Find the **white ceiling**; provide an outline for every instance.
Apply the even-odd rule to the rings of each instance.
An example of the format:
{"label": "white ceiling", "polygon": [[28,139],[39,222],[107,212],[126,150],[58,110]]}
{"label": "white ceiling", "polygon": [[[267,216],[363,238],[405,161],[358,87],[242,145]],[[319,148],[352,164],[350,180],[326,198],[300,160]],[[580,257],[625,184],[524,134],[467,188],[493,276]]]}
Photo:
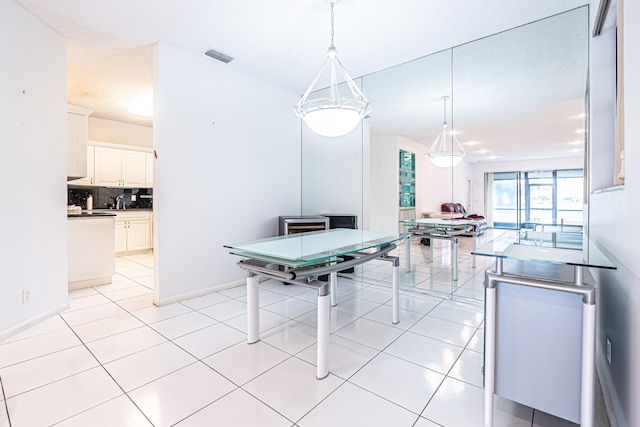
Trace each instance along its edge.
{"label": "white ceiling", "polygon": [[[94,117],[152,126],[152,120],[126,112],[127,107],[132,101],[149,93],[153,85],[153,45],[159,41],[198,55],[211,48],[233,55],[234,60],[227,66],[301,95],[321,66],[330,40],[329,0],[15,0],[68,40],[68,103],[95,109]],[[460,142],[477,141],[477,145],[466,145],[470,162],[487,161],[492,153],[501,159],[550,157],[549,148],[555,144],[552,156],[573,155],[558,146],[576,140],[576,122],[570,119],[582,111],[586,64],[585,52],[586,40],[570,32],[563,34],[560,42],[517,30],[516,38],[509,41],[492,38],[492,42],[465,45],[455,52],[453,127],[458,125]],[[335,9],[335,43],[342,62],[352,76],[363,76],[412,60],[588,4],[588,0],[355,0],[340,0]],[[418,67],[419,76],[431,75],[431,91],[408,84],[412,79],[396,76],[395,82],[379,86],[398,88],[393,96],[402,95],[416,102],[410,107],[371,85],[371,94],[364,90],[372,104],[371,122],[373,131],[396,133],[429,145],[438,133],[427,122],[436,121],[436,130],[442,119],[441,89],[434,84],[440,81],[447,87],[446,78]],[[563,25],[550,25],[549,30],[562,31]],[[525,150],[516,142],[529,142],[530,149]]]}

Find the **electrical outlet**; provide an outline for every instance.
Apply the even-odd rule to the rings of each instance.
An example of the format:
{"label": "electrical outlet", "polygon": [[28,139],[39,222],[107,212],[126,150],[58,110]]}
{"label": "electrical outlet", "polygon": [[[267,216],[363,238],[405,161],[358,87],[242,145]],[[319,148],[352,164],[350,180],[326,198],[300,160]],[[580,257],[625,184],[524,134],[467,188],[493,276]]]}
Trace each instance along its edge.
{"label": "electrical outlet", "polygon": [[131,196],[131,201],[134,202],[137,200],[137,196],[133,194]]}
{"label": "electrical outlet", "polygon": [[23,289],[22,292],[22,302],[23,304],[29,302],[31,296],[30,291],[30,289]]}
{"label": "electrical outlet", "polygon": [[606,344],[606,355],[608,363],[611,364],[612,362],[612,344],[610,339],[608,338],[607,337]]}

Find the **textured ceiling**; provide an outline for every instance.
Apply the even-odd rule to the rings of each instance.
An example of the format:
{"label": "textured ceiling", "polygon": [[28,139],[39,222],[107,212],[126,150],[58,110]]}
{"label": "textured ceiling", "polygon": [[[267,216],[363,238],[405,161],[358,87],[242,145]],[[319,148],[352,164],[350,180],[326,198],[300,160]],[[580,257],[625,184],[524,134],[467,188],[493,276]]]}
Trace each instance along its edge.
{"label": "textured ceiling", "polygon": [[[151,120],[130,114],[125,110],[132,101],[148,94],[153,86],[153,45],[160,41],[195,54],[214,48],[236,58],[227,66],[301,95],[321,65],[330,39],[329,0],[15,0],[68,40],[68,103],[94,109],[96,117],[151,126]],[[456,117],[461,141],[475,140],[481,143],[469,148],[469,161],[482,160],[484,155],[472,153],[483,145],[489,151],[506,149],[496,132],[510,137],[523,136],[521,140],[540,141],[544,130],[555,135],[561,130],[549,125],[549,116],[568,118],[583,107],[576,98],[575,87],[584,86],[586,57],[576,61],[571,53],[584,47],[565,37],[542,43],[524,33],[519,39],[481,47],[475,54],[462,46],[455,58],[454,81],[466,83],[453,89]],[[335,8],[335,43],[342,61],[352,76],[363,76],[437,52],[513,28],[587,4],[588,0],[439,0],[341,0]],[[371,95],[364,89],[374,107],[371,118],[373,131],[398,133],[428,145],[436,136],[425,122],[441,122],[440,95],[451,87],[451,80],[434,69],[426,72],[432,78],[426,83],[417,83],[425,74],[410,76],[416,80],[395,77],[396,95],[409,96],[409,103],[400,97],[375,104],[377,90],[373,85]],[[545,153],[525,153],[522,148],[518,153],[500,156],[505,160],[514,156],[542,158]],[[431,90],[415,88],[430,85]]]}

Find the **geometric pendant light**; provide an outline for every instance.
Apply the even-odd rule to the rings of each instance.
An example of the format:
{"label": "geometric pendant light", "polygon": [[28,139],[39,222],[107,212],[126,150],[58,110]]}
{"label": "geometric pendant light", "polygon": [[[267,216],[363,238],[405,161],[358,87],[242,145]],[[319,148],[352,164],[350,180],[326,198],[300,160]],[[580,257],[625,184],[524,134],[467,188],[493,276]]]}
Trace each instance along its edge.
{"label": "geometric pendant light", "polygon": [[446,119],[446,101],[450,97],[446,96],[441,97],[444,103],[444,119],[442,127],[442,130],[435,140],[426,156],[428,157],[435,166],[443,168],[452,167],[460,163],[463,157],[466,156],[466,152],[453,133],[448,129],[448,125]]}
{"label": "geometric pendant light", "polygon": [[[331,43],[328,50],[327,57],[320,71],[312,82],[295,108],[296,113],[309,127],[314,133],[328,137],[336,137],[344,135],[355,129],[358,123],[372,110],[366,98],[337,58],[337,53],[334,43],[334,5],[338,0],[331,0]],[[329,78],[330,84],[327,97],[314,98],[310,99],[310,95],[315,89],[316,84],[325,71],[330,73]],[[341,95],[338,86],[343,80],[349,93]]]}

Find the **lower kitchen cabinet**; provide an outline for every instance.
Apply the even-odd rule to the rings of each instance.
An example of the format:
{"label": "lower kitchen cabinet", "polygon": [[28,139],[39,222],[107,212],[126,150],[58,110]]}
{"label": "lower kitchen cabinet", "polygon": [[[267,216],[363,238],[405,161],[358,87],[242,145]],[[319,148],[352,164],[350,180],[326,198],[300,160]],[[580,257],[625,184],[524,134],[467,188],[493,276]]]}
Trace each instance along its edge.
{"label": "lower kitchen cabinet", "polygon": [[70,290],[110,283],[115,272],[115,255],[112,249],[114,242],[114,217],[88,217],[69,218],[67,222],[68,226],[68,281]]}
{"label": "lower kitchen cabinet", "polygon": [[150,212],[118,212],[115,223],[115,253],[144,250],[148,250],[152,248],[151,237],[151,216]]}

